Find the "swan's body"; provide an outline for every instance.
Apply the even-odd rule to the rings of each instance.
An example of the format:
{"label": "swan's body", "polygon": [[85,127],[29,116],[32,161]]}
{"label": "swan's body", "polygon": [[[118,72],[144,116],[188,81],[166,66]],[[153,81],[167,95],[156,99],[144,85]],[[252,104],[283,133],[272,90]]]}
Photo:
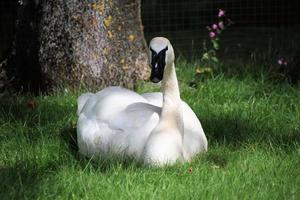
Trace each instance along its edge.
{"label": "swan's body", "polygon": [[[139,157],[143,151],[144,145],[151,131],[158,123],[161,108],[150,104],[148,102],[144,97],[132,91],[118,87],[109,87],[93,95],[87,94],[90,98],[82,99],[87,101],[80,112],[77,128],[79,149],[80,153],[89,156],[96,154],[104,155],[115,154],[124,154]],[[85,96],[84,93],[81,98]]]}
{"label": "swan's body", "polygon": [[[166,38],[154,38],[150,44],[150,46],[160,53],[162,45],[169,47],[163,50],[166,55],[165,70],[162,70],[163,76],[162,93],[147,93],[140,95],[132,91],[118,87],[109,87],[95,94],[89,93],[81,95],[78,99],[78,110],[77,112],[79,117],[77,126],[78,144],[80,153],[87,156],[129,155],[142,160],[147,163],[160,165],[189,160],[196,154],[207,149],[207,141],[201,125],[191,108],[184,102],[180,98],[177,80],[174,65],[174,56],[172,47]],[[150,78],[157,81],[155,72],[159,73],[155,68]]]}

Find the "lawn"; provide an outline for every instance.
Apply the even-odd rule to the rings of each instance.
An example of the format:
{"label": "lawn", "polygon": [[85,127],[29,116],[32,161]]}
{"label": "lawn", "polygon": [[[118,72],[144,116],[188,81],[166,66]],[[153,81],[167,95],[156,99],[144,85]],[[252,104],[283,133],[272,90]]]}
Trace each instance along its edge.
{"label": "lawn", "polygon": [[[279,83],[273,80],[264,72],[237,74],[220,73],[211,78],[198,82],[192,88],[190,82],[194,79],[195,65],[183,62],[179,62],[177,74],[179,78],[182,98],[191,106],[201,121],[209,142],[209,149],[207,153],[196,157],[192,162],[163,168],[157,168],[146,166],[132,160],[120,160],[116,159],[97,161],[82,158],[77,154],[76,141],[76,98],[78,94],[66,91],[49,96],[45,95],[37,96],[19,95],[2,98],[0,106],[0,199],[183,199],[300,199],[300,87],[290,85],[284,81]],[[140,83],[137,88],[138,92],[158,90],[158,86],[147,83]]]}

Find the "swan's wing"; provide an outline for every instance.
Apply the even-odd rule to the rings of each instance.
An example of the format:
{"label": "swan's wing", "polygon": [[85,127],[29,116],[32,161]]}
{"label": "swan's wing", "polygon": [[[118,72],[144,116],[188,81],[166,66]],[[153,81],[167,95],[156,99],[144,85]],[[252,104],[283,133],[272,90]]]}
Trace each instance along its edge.
{"label": "swan's wing", "polygon": [[138,94],[134,92],[124,88],[116,87],[108,87],[94,94],[92,93],[85,93],[80,96],[77,101],[78,103],[78,112],[77,110],[78,115],[83,112],[87,117],[92,118],[96,118],[100,120],[110,121],[112,119],[117,115],[129,105],[133,103],[140,102],[148,102],[145,98]]}
{"label": "swan's wing", "polygon": [[138,157],[142,154],[147,139],[152,131],[157,125],[159,121],[160,111],[161,113],[161,108],[152,105],[147,103],[135,103],[130,105],[126,109],[119,113],[117,117],[109,123],[109,127],[113,130],[118,131],[118,135],[115,136],[112,142],[112,146],[117,147],[125,148],[126,155],[134,155]]}
{"label": "swan's wing", "polygon": [[184,125],[184,133],[183,144],[185,148],[187,155],[188,158],[201,151],[206,151],[207,149],[207,139],[204,132],[200,122],[196,115],[193,111],[189,106],[189,105],[184,102],[182,102],[183,117]]}
{"label": "swan's wing", "polygon": [[121,112],[115,117],[115,119],[110,122],[110,127],[114,129],[120,129],[126,131],[132,131],[143,127],[150,121],[153,116],[155,116],[155,118],[159,119],[161,108],[147,103],[141,102],[137,102],[139,103],[133,103],[128,106]]}
{"label": "swan's wing", "polygon": [[162,94],[161,92],[155,92],[153,93],[145,93],[140,96],[142,96],[151,104],[159,107],[163,107],[162,106],[163,101]]}
{"label": "swan's wing", "polygon": [[146,138],[157,124],[159,120],[160,108],[150,104],[148,104],[146,99],[140,95],[132,91],[117,87],[109,87],[95,94],[91,94],[89,98],[79,100],[79,102],[85,102],[79,115],[79,119],[77,125],[77,132],[83,154],[88,155],[96,153],[96,154],[105,152],[118,153],[123,152],[129,155],[138,155],[142,152]]}
{"label": "swan's wing", "polygon": [[78,105],[77,110],[77,116],[78,114],[78,117],[81,112],[84,106],[88,100],[88,99],[94,95],[93,93],[85,93],[83,94],[82,94],[78,97],[77,102]]}

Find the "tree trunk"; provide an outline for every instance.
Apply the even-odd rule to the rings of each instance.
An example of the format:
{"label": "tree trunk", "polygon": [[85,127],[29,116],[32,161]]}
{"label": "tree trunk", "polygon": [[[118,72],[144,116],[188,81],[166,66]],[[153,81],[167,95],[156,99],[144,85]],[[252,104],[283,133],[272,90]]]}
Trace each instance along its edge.
{"label": "tree trunk", "polygon": [[14,74],[18,74],[16,79],[20,79],[19,83],[23,84],[27,87],[38,89],[45,88],[49,89],[62,88],[71,88],[75,89],[81,86],[91,89],[97,89],[109,85],[121,85],[127,87],[132,87],[137,80],[146,78],[148,74],[148,62],[140,15],[140,0],[49,0],[34,1],[22,0],[23,6],[18,13],[18,18],[22,17],[21,26],[17,27],[17,33],[15,39],[15,53],[11,58],[10,66],[17,70],[9,70]]}
{"label": "tree trunk", "polygon": [[41,89],[42,83],[42,76],[38,58],[39,46],[39,42],[38,38],[39,34],[39,30],[38,26],[40,17],[39,7],[37,1],[25,0],[19,0],[15,2],[16,14],[14,32],[14,36],[11,48],[10,53],[7,60],[7,65],[4,67],[7,73],[8,79],[12,80],[12,85],[18,90],[26,91],[29,90],[37,91]]}

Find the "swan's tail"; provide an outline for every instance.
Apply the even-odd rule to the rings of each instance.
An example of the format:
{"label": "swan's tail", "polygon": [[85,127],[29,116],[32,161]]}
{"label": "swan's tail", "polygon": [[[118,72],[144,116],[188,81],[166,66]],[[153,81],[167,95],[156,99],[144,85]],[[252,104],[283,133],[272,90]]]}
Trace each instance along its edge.
{"label": "swan's tail", "polygon": [[85,93],[81,95],[80,95],[77,100],[78,107],[77,112],[78,117],[81,112],[84,106],[89,98],[95,94],[91,93]]}

